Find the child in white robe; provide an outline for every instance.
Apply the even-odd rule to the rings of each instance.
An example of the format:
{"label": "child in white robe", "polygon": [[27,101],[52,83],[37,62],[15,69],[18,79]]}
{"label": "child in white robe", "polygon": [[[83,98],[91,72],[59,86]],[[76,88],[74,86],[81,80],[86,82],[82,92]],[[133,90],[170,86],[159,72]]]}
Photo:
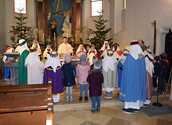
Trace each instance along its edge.
{"label": "child in white robe", "polygon": [[47,58],[52,51],[52,49],[50,45],[47,45],[47,46],[43,53],[43,58],[46,59],[47,59]]}
{"label": "child in white robe", "polygon": [[116,75],[117,71],[117,62],[118,64],[116,57],[114,55],[112,50],[110,48],[108,51],[107,49],[107,54],[105,55],[103,60],[102,61],[103,71],[104,81],[104,85],[103,83],[105,92],[105,98],[110,99],[111,99],[113,95],[113,91],[115,87],[117,87]]}
{"label": "child in white robe", "polygon": [[76,56],[79,57],[82,55],[86,55],[86,50],[83,45],[84,44],[80,44],[76,52]]}
{"label": "child in white robe", "polygon": [[60,59],[59,58],[56,51],[54,50],[53,50],[48,57],[45,63],[44,70],[44,84],[51,83],[52,85],[53,101],[55,103],[61,102],[60,101],[60,94],[64,91],[63,78],[61,67]]}
{"label": "child in white robe", "polygon": [[92,45],[89,52],[87,54],[88,61],[91,66],[93,63],[93,59],[96,55],[97,54],[97,50],[96,50],[94,45]]}
{"label": "child in white robe", "polygon": [[104,43],[100,50],[102,56],[105,56],[107,54],[107,50],[111,49],[110,48],[108,41],[104,41]]}

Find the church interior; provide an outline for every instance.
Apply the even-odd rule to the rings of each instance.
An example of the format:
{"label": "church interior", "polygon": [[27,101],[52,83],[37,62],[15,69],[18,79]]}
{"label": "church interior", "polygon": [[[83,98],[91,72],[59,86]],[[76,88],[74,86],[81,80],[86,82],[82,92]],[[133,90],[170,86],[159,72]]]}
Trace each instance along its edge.
{"label": "church interior", "polygon": [[172,20],[171,16],[172,8],[172,0],[0,0],[0,125],[98,125],[172,125],[172,30]]}

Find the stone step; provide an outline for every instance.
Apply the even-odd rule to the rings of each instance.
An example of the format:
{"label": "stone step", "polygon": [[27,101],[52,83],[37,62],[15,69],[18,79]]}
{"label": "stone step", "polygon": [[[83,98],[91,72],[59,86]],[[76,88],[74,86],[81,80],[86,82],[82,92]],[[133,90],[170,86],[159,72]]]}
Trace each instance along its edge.
{"label": "stone step", "polygon": [[[66,104],[68,103],[64,104],[58,104],[54,105],[54,110],[55,112],[62,111],[66,111],[77,110],[90,109],[91,103],[90,101],[86,103],[78,103]],[[108,100],[106,101],[102,101],[101,103],[101,107],[109,107],[120,106],[121,104],[119,101],[115,100]]]}

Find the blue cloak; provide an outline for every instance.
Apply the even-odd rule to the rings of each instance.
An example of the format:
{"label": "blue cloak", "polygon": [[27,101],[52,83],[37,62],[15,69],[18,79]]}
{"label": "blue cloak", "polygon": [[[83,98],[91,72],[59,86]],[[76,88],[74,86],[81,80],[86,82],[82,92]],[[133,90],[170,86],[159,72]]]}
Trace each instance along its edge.
{"label": "blue cloak", "polygon": [[145,60],[144,58],[140,58],[136,60],[129,54],[126,59],[123,66],[122,76],[121,83],[121,98],[123,101],[130,102],[135,102],[139,100],[140,101],[145,101],[146,99],[146,71]]}

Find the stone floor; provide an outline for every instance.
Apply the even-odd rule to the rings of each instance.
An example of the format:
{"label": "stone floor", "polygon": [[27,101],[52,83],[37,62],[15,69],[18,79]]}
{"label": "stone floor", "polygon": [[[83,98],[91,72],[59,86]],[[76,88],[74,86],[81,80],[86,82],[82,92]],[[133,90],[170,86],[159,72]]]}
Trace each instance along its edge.
{"label": "stone floor", "polygon": [[[97,113],[92,113],[90,110],[90,102],[82,103],[80,103],[77,101],[71,104],[65,104],[64,102],[60,104],[58,104],[54,106],[55,116],[55,125],[172,125],[172,114],[168,114],[150,117],[143,112],[139,112],[132,114],[128,114],[122,111],[122,103],[120,103],[115,96],[112,100],[108,100],[102,99],[102,105],[101,112]],[[169,101],[169,99],[168,95],[164,95],[160,97],[160,101],[165,105],[166,104],[172,106],[172,101]],[[156,97],[153,97],[153,103],[156,99]]]}
{"label": "stone floor", "polygon": [[122,111],[120,106],[115,106],[113,107],[108,107],[102,108],[100,113],[91,113],[89,109],[75,110],[66,111],[60,112],[56,112],[55,121],[56,121],[55,125],[172,125],[172,114],[163,115],[154,117],[150,117],[146,115],[142,112],[140,112],[133,114],[127,114]]}

